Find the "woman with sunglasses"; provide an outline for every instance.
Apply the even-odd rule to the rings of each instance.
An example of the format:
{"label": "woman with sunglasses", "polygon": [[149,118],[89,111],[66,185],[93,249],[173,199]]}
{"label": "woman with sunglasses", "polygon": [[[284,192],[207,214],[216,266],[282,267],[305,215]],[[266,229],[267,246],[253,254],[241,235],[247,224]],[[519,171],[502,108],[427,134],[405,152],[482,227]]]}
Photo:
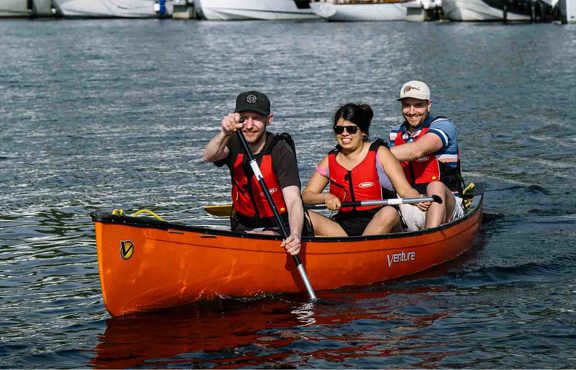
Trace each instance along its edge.
{"label": "woman with sunglasses", "polygon": [[[320,161],[302,194],[305,204],[325,204],[328,209],[337,212],[331,219],[313,211],[308,212],[316,236],[350,236],[383,234],[393,231],[400,231],[400,217],[397,209],[392,206],[364,206],[342,207],[342,202],[355,202],[386,199],[395,197],[396,193],[402,197],[417,197],[421,196],[407,181],[400,164],[381,139],[369,143],[369,128],[374,113],[368,104],[349,103],[340,107],[335,114],[333,128],[337,143],[336,148]],[[423,210],[429,207],[429,202],[422,202],[417,205]],[[325,187],[329,184],[329,192],[324,192]]]}

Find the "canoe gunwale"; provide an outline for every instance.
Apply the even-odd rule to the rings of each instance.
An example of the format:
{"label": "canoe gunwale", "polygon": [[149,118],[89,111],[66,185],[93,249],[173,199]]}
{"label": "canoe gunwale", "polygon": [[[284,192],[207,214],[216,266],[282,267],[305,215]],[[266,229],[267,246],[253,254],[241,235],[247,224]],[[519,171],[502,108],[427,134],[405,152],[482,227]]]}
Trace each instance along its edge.
{"label": "canoe gunwale", "polygon": [[[203,226],[196,226],[159,220],[148,217],[136,217],[121,215],[115,215],[106,211],[95,211],[90,213],[93,222],[97,222],[109,224],[116,224],[136,227],[149,228],[153,228],[163,230],[172,230],[199,233],[207,235],[229,236],[230,237],[266,240],[282,240],[281,236],[276,235],[251,234],[240,232],[211,228]],[[452,222],[436,227],[418,231],[394,233],[380,235],[364,236],[338,237],[303,237],[301,241],[325,242],[329,243],[345,241],[359,241],[404,238],[435,233],[452,227],[463,222],[472,217],[482,209],[483,197],[483,193],[474,196],[472,205],[463,217]]]}

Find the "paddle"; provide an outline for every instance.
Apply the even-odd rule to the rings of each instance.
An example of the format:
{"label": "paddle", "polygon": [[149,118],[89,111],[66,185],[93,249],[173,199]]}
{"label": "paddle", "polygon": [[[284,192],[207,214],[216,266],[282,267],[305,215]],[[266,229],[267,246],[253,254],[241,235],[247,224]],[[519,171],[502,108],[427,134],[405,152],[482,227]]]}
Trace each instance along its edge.
{"label": "paddle", "polygon": [[[379,205],[385,206],[386,205],[413,204],[421,202],[436,202],[440,204],[442,203],[442,199],[434,194],[432,197],[410,198],[396,198],[381,200],[371,200],[355,202],[343,202],[342,207],[360,206]],[[217,216],[230,216],[232,211],[232,204],[221,204],[219,205],[212,205],[204,206],[205,211],[210,214]],[[312,204],[303,206],[307,209],[326,209],[326,204]]]}
{"label": "paddle", "polygon": [[[275,220],[280,230],[282,238],[285,239],[289,236],[289,234],[277,208],[273,201],[272,197],[257,163],[240,128],[236,132],[236,133],[245,154],[248,158],[250,167],[260,186],[266,198],[268,204],[273,212]],[[298,255],[292,255],[293,259],[295,263],[305,286],[312,301],[316,301],[317,299]]]}
{"label": "paddle", "polygon": [[[416,204],[422,202],[435,202],[441,204],[442,200],[439,196],[433,195],[430,197],[400,198],[395,198],[380,200],[373,200],[350,202],[342,202],[340,207],[345,207],[381,205],[384,206],[389,205],[412,204]],[[305,205],[305,208],[310,209],[323,209],[327,208],[325,204],[313,204],[311,205]]]}
{"label": "paddle", "polygon": [[217,216],[231,216],[232,212],[232,204],[228,203],[229,204],[212,205],[208,205],[203,207],[206,212],[212,215]]}

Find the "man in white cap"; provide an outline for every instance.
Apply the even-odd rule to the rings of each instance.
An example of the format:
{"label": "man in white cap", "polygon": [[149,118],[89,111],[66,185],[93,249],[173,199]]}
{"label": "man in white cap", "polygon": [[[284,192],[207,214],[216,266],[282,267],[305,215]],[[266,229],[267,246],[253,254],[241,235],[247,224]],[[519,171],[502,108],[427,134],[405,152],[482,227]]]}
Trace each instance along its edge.
{"label": "man in white cap", "polygon": [[426,214],[413,205],[401,205],[402,216],[407,226],[408,232],[441,225],[463,216],[462,199],[456,195],[461,195],[463,183],[460,170],[459,150],[455,125],[446,118],[440,116],[434,117],[430,114],[432,103],[429,86],[421,81],[409,81],[402,86],[399,97],[404,121],[401,125],[392,129],[389,136],[389,142],[392,152],[402,165],[407,179],[415,189],[430,196],[437,195],[442,199],[442,203],[432,203]]}

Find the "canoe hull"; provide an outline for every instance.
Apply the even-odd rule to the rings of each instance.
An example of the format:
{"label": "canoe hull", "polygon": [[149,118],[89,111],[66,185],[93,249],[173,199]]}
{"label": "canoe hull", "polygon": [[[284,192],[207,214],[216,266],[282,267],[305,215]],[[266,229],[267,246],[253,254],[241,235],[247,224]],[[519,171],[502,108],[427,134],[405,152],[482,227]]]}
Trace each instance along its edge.
{"label": "canoe hull", "polygon": [[[101,286],[105,305],[113,316],[174,306],[217,297],[244,297],[263,293],[306,292],[293,261],[282,251],[279,238],[269,236],[243,235],[229,232],[196,227],[190,227],[139,218],[99,214],[94,216]],[[351,286],[360,286],[393,279],[423,271],[456,258],[472,246],[481,222],[482,197],[477,197],[474,210],[462,220],[425,232],[394,234],[383,236],[340,239],[334,238],[315,238],[304,242],[301,257],[312,285],[316,291]]]}

